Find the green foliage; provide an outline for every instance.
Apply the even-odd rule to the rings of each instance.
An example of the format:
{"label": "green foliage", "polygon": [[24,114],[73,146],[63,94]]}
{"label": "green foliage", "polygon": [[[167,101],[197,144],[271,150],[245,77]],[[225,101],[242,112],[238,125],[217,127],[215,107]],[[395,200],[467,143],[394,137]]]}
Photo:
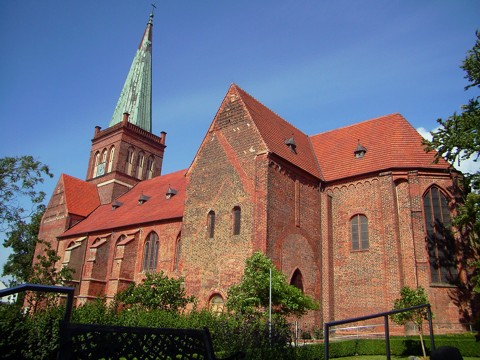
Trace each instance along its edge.
{"label": "green foliage", "polygon": [[20,218],[6,235],[6,239],[3,244],[4,247],[9,247],[14,251],[8,257],[6,262],[3,267],[3,276],[9,275],[13,277],[13,281],[12,286],[16,284],[28,282],[29,278],[32,277],[33,273],[32,263],[39,232],[40,224],[44,211],[43,207],[39,206],[38,210],[31,216],[30,221],[22,219]]}
{"label": "green foliage", "polygon": [[45,176],[52,177],[48,167],[30,156],[8,157],[0,158],[0,231],[7,235],[2,246],[11,248],[13,252],[8,258],[2,270],[2,275],[9,275],[13,277],[12,285],[24,282],[31,276],[32,270],[31,266],[40,223],[44,208],[42,202],[45,197],[45,192],[35,190],[37,185],[43,183]]}
{"label": "green foliage", "polygon": [[[436,120],[440,126],[436,131],[431,132],[432,141],[424,140],[425,150],[430,151],[437,150],[436,157],[437,162],[441,156],[451,163],[460,163],[470,158],[477,162],[480,155],[480,97],[477,96],[469,100],[467,104],[461,106],[462,112],[459,114],[455,113],[445,120],[441,119]],[[480,266],[479,255],[480,223],[480,170],[471,173],[465,174],[465,194],[464,203],[459,209],[459,213],[454,220],[453,224],[458,227],[464,239],[468,239],[473,249],[473,255],[477,260],[474,264],[478,272],[473,278],[475,291],[480,292]],[[461,67],[465,72],[465,78],[470,82],[464,89],[480,88],[480,32],[476,31],[476,44],[469,50]]]}
{"label": "green foliage", "polygon": [[255,252],[251,257],[247,259],[245,269],[240,283],[231,287],[228,291],[228,296],[226,305],[230,309],[245,314],[252,314],[261,315],[268,309],[269,303],[270,269],[272,270],[272,312],[282,315],[293,315],[300,316],[304,314],[309,310],[313,310],[319,307],[312,298],[304,294],[297,288],[288,284],[284,275],[276,268],[271,260],[265,255],[259,252]]}
{"label": "green foliage", "polygon": [[[48,167],[35,159],[31,156],[22,156],[20,157],[8,157],[0,158],[0,218],[3,225],[8,227],[11,224],[15,224],[17,221],[25,219],[38,210],[36,206],[40,205],[44,199],[45,193],[41,191],[36,191],[35,187],[39,184],[44,182],[44,176],[52,177]],[[28,212],[21,204],[21,200],[25,198],[32,204],[32,209]],[[1,231],[6,231],[6,228],[2,228]]]}
{"label": "green foliage", "polygon": [[188,304],[195,302],[195,296],[187,296],[183,284],[184,278],[173,279],[166,276],[162,271],[158,273],[147,273],[144,281],[139,284],[132,283],[127,289],[119,293],[115,296],[115,300],[119,303],[131,309],[156,310],[156,309],[175,312],[179,312],[185,309]]}
{"label": "green foliage", "polygon": [[[418,287],[417,289],[413,289],[407,286],[406,286],[401,289],[400,294],[401,297],[395,300],[394,305],[394,310],[401,309],[429,303],[427,294],[422,286]],[[406,312],[390,315],[394,322],[400,325],[403,325],[410,321],[414,323],[419,326],[421,326],[424,320],[428,320],[428,312],[427,308],[423,308]]]}

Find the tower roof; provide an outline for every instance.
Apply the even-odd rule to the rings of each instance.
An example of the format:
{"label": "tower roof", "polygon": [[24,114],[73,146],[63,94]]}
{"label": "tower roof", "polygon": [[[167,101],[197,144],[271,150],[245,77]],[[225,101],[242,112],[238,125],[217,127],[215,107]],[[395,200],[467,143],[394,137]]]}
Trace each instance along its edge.
{"label": "tower roof", "polygon": [[152,133],[152,118],[151,114],[152,94],[152,38],[153,12],[152,12],[146,28],[134,58],[111,120],[109,126],[112,126],[122,121],[123,113],[130,113],[129,122],[134,124],[147,131]]}

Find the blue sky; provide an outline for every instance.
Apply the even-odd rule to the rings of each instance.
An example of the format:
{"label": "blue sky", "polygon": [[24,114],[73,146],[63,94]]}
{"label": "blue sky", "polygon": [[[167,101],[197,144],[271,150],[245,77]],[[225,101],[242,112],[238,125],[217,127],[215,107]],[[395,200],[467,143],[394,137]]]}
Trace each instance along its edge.
{"label": "blue sky", "polygon": [[[189,166],[230,84],[235,83],[305,133],[311,135],[383,115],[399,112],[417,129],[431,130],[436,127],[436,119],[448,117],[475,94],[475,90],[463,91],[467,83],[459,66],[475,40],[475,30],[480,29],[480,0],[429,1],[389,0],[338,1],[310,0],[251,0],[237,1],[215,0],[162,0],[155,11],[153,41],[153,133],[168,132],[163,174]],[[152,0],[44,0],[1,0],[0,5],[0,118],[0,156],[32,155],[50,166],[55,176],[41,188],[50,195],[61,173],[85,179],[94,126],[107,127],[150,13]],[[9,252],[0,247],[0,267]]]}

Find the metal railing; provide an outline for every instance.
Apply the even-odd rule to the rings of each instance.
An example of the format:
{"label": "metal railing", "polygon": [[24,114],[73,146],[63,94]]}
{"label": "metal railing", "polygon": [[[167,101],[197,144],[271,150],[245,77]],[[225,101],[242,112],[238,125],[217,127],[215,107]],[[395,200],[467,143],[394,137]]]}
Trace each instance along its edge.
{"label": "metal railing", "polygon": [[35,291],[53,293],[62,293],[67,295],[66,309],[65,310],[64,321],[69,322],[71,316],[73,304],[74,296],[74,288],[70,287],[50,285],[32,284],[27,283],[10,288],[2,290],[0,290],[0,298],[6,296],[22,292],[29,291]]}
{"label": "metal railing", "polygon": [[433,331],[432,317],[431,308],[430,304],[424,304],[402,309],[400,309],[354,318],[329,322],[324,323],[324,354],[325,360],[329,360],[329,331],[330,327],[361,321],[382,317],[384,318],[385,337],[386,345],[386,355],[388,360],[392,359],[391,358],[390,353],[390,341],[389,322],[388,317],[391,315],[404,312],[421,309],[422,308],[427,308],[430,337],[431,347],[432,352],[435,349]]}

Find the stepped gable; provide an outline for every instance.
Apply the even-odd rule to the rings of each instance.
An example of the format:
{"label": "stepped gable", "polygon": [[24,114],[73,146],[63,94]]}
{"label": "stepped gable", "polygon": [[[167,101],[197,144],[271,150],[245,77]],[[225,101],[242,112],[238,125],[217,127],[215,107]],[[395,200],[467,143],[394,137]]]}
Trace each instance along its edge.
{"label": "stepped gable", "polygon": [[61,180],[64,186],[65,202],[68,213],[85,217],[87,216],[100,205],[100,200],[96,185],[79,179],[66,174],[61,174]]}
{"label": "stepped gable", "polygon": [[[62,234],[60,237],[64,237],[123,227],[127,226],[131,227],[139,224],[170,219],[179,218],[183,217],[186,182],[185,175],[186,170],[181,170],[176,172],[140,182],[128,192],[111,203],[100,206],[84,220]],[[173,189],[177,192],[169,199],[166,198],[166,194],[169,188]],[[143,199],[143,203],[139,204],[141,199]]]}
{"label": "stepped gable", "polygon": [[[332,181],[364,174],[395,169],[442,169],[446,170],[452,167],[442,158],[437,164],[433,163],[434,153],[426,153],[422,144],[422,137],[401,114],[395,113],[316,135],[310,138],[321,169],[326,181]],[[356,158],[354,152],[358,146],[365,148],[367,153],[361,158]]]}
{"label": "stepped gable", "polygon": [[[229,93],[236,92],[243,102],[251,118],[263,139],[268,150],[314,176],[318,178],[322,177],[320,171],[313,149],[308,136],[292,125],[283,119],[243,90],[234,83],[229,89]],[[295,153],[286,143],[287,140],[293,138],[295,145]]]}

